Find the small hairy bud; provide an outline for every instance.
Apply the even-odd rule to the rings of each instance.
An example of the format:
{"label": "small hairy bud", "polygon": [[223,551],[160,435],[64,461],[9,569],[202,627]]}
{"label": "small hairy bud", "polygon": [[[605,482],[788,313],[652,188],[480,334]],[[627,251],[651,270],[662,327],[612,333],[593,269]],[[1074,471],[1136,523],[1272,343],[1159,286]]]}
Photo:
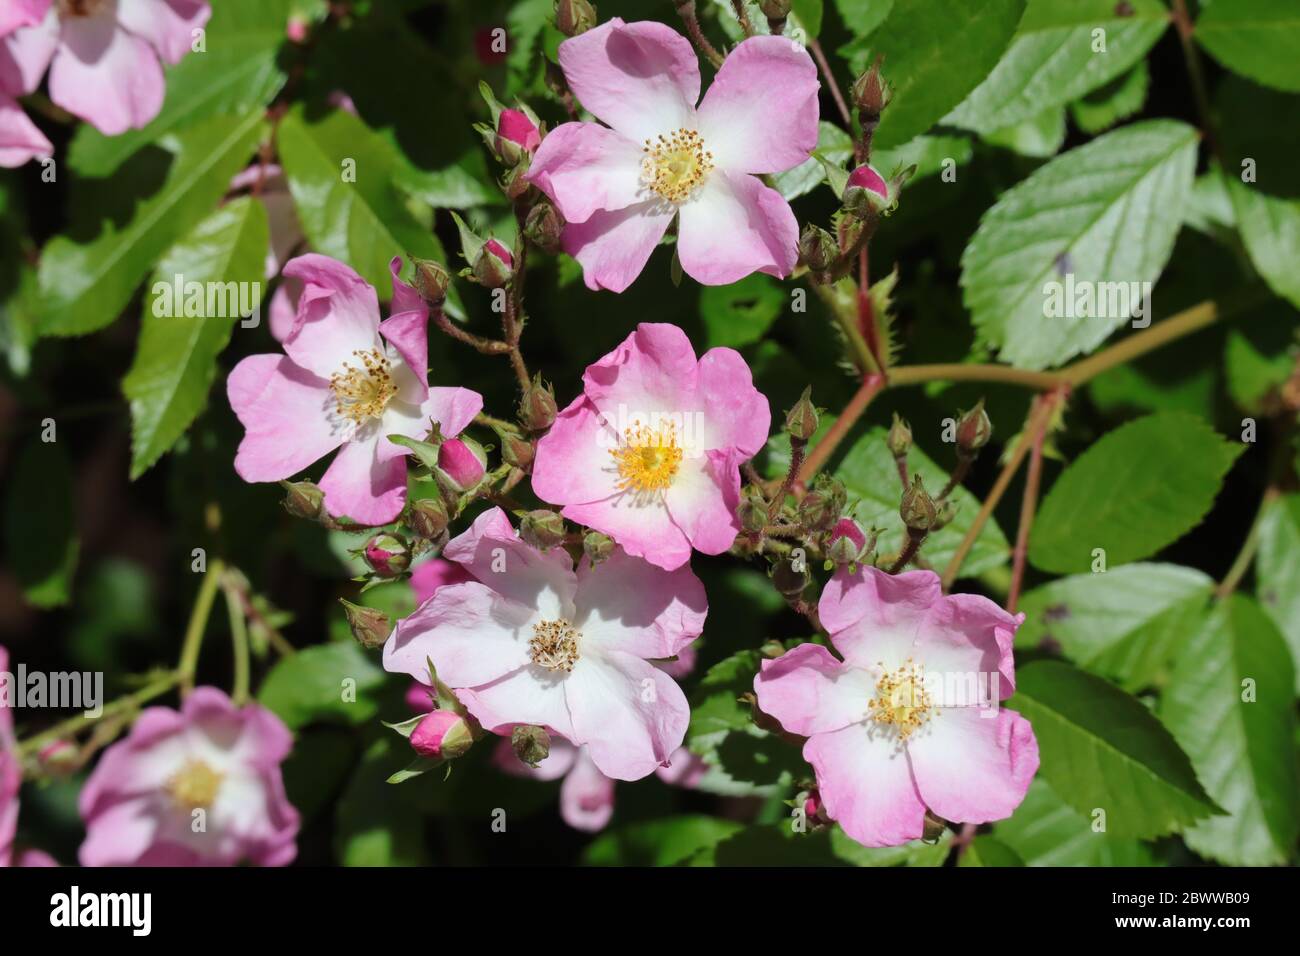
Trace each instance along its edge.
{"label": "small hairy bud", "polygon": [[839,246],[834,236],[815,224],[807,223],[800,236],[799,247],[800,260],[813,272],[824,272],[833,265],[839,254]]}
{"label": "small hairy bud", "polygon": [[892,426],[886,437],[886,443],[891,453],[896,459],[907,457],[911,447],[913,436],[909,425],[894,412]]}
{"label": "small hairy bud", "polygon": [[984,409],[983,398],[971,410],[961,415],[957,422],[956,440],[958,452],[971,458],[989,441],[992,433],[991,421]]}
{"label": "small hairy bud", "polygon": [[597,564],[609,557],[613,552],[615,545],[614,541],[602,533],[593,531],[587,533],[583,539],[583,546],[584,552],[593,565]]}
{"label": "small hairy bud", "polygon": [[907,528],[912,531],[928,531],[933,528],[938,514],[938,507],[924,487],[920,474],[913,476],[912,484],[903,494],[900,506],[900,515]]}
{"label": "small hairy bud", "polygon": [[818,411],[811,401],[811,386],[808,386],[793,407],[788,411],[785,422],[785,429],[790,435],[792,439],[802,442],[807,442],[816,432],[819,422]]}
{"label": "small hairy bud", "polygon": [[505,286],[512,279],[514,263],[512,253],[501,243],[494,238],[486,241],[480,250],[472,266],[472,273],[476,281],[488,288],[497,288]]}
{"label": "small hairy bud", "polygon": [[812,578],[805,561],[801,565],[802,570],[796,570],[793,562],[788,559],[782,558],[773,565],[770,572],[773,585],[779,593],[787,597],[796,597],[802,593]]}
{"label": "small hairy bud", "polygon": [[438,538],[448,527],[449,516],[444,502],[439,498],[422,498],[411,504],[407,522],[410,528],[421,538],[431,540]]}
{"label": "small hairy bud", "polygon": [[281,486],[285,491],[285,497],[282,503],[285,510],[296,518],[317,519],[322,512],[324,493],[317,485],[308,481],[293,482],[281,481]]}
{"label": "small hairy bud", "polygon": [[881,58],[878,57],[871,67],[855,81],[852,91],[853,100],[864,122],[877,120],[892,98],[892,90],[882,75],[880,69]]}
{"label": "small hairy bud", "polygon": [[409,567],[411,555],[407,542],[398,534],[382,533],[371,538],[364,547],[363,555],[366,562],[376,574],[382,577],[397,577]]}
{"label": "small hairy bud", "polygon": [[767,525],[769,504],[764,498],[760,489],[752,485],[747,485],[742,489],[740,502],[737,509],[737,515],[744,531],[751,532],[759,532]]}
{"label": "small hairy bud", "polygon": [[339,600],[344,608],[346,617],[353,636],[363,647],[370,648],[382,647],[392,630],[392,623],[386,614],[376,609],[354,604],[343,599]]}
{"label": "small hairy bud", "polygon": [[760,0],[759,6],[764,16],[771,20],[781,20],[787,18],[790,12],[792,4],[790,0]]}
{"label": "small hairy bud", "polygon": [[566,535],[564,520],[559,513],[545,509],[538,509],[524,514],[520,522],[520,537],[528,544],[540,550],[545,551],[562,543]]}
{"label": "small hairy bud", "polygon": [[544,384],[539,373],[534,378],[522,396],[519,409],[519,420],[531,431],[541,431],[550,427],[553,423],[557,414],[557,405],[553,389],[550,384]]}
{"label": "small hairy bud", "polygon": [[797,514],[799,525],[809,531],[821,531],[830,529],[842,513],[847,502],[847,493],[839,480],[823,475],[819,475],[812,488],[800,502]]}
{"label": "small hairy bud", "polygon": [[527,239],[547,253],[554,254],[560,250],[560,239],[565,223],[562,216],[553,204],[544,200],[536,203],[528,212],[524,225],[524,232]]}
{"label": "small hairy bud", "polygon": [[598,22],[595,8],[586,0],[555,0],[555,21],[557,29],[567,37],[573,37],[592,29]]}
{"label": "small hairy bud", "polygon": [[535,769],[541,761],[548,757],[551,739],[545,728],[534,725],[518,725],[513,730],[511,736],[512,750],[521,762]]}
{"label": "small hairy bud", "polygon": [[410,261],[414,268],[414,287],[421,297],[432,307],[440,307],[445,300],[451,283],[451,275],[445,267],[436,261],[411,257]]}

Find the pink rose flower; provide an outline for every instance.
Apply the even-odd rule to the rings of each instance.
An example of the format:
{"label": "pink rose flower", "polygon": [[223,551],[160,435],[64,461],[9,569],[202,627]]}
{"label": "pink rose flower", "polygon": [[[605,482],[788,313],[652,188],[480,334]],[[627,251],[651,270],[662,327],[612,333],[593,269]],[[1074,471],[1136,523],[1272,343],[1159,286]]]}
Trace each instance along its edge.
{"label": "pink rose flower", "polygon": [[585,370],[583,395],[566,408],[537,446],[532,481],[534,492],[544,501],[562,505],[565,517],[607,534],[631,554],[671,571],[688,561],[692,548],[706,554],[719,554],[729,549],[741,527],[735,512],[739,503],[740,465],[758,452],[767,438],[771,420],[767,399],[753,387],[751,372],[742,357],[730,348],[713,348],[698,360],[686,335],[676,325],[643,323],[616,349]]}
{"label": "pink rose flower", "polygon": [[53,102],[111,136],[146,125],[157,115],[164,101],[165,83],[161,61],[175,65],[191,51],[194,30],[204,27],[212,12],[207,0],[63,0],[45,4],[46,13],[39,23],[18,30],[7,39],[10,56],[22,75],[24,93],[35,89],[48,66],[49,90]]}
{"label": "pink rose flower", "polygon": [[5,0],[0,5],[0,38],[21,27],[39,24],[45,17],[53,0]]}
{"label": "pink rose flower", "polygon": [[732,50],[697,109],[701,83],[697,58],[689,41],[662,23],[612,20],[559,44],[559,61],[570,88],[585,107],[607,126],[571,121],[547,134],[526,177],[552,199],[568,224],[562,236],[563,249],[581,262],[587,287],[622,292],[637,277],[674,218],[678,217],[677,253],[684,272],[705,285],[726,285],[756,271],[783,277],[797,264],[798,225],[789,204],[757,175],[785,171],[807,160],[818,142],[818,71],[804,48],[784,37],[759,36],[746,39]]}
{"label": "pink rose flower", "polygon": [[79,795],[79,809],[88,831],[79,853],[82,865],[232,865],[243,862],[267,866],[287,865],[295,857],[299,815],[285,795],[280,766],[292,747],[292,735],[278,717],[256,703],[239,708],[218,688],[198,687],[186,698],[179,712],[166,707],[147,707],[134,723],[128,736],[107,749]]}
{"label": "pink rose flower", "polygon": [[0,167],[13,168],[21,165],[36,157],[52,156],[53,146],[13,99],[29,91],[22,71],[10,52],[8,36],[21,27],[39,23],[46,13],[50,0],[8,0],[0,4]]}
{"label": "pink rose flower", "polygon": [[443,556],[465,568],[476,580],[441,588],[411,615],[399,622],[384,648],[384,668],[427,680],[427,660],[486,730],[508,734],[515,724],[541,724],[552,734],[589,748],[592,760],[605,776],[627,780],[640,779],[668,760],[682,742],[689,718],[688,704],[679,686],[650,661],[673,656],[701,632],[707,608],[703,586],[688,568],[667,572],[618,550],[595,567],[584,561],[576,572],[567,553],[559,548],[543,553],[523,543],[501,509],[491,508],[444,548]]}
{"label": "pink rose flower", "polygon": [[230,374],[226,385],[230,404],[246,430],[235,460],[235,470],[246,482],[275,481],[290,477],[341,445],[341,450],[319,482],[329,514],[373,525],[389,523],[401,512],[406,493],[406,449],[387,440],[394,433],[422,440],[436,420],[444,436],[456,436],[482,408],[482,397],[469,389],[449,387],[430,388],[427,383],[427,306],[414,290],[396,277],[401,260],[394,258],[392,316],[380,323],[376,291],[348,266],[324,256],[309,253],[287,263],[283,273],[304,283],[293,328],[283,341],[284,353],[245,357]]}
{"label": "pink rose flower", "polygon": [[[7,691],[0,698],[0,867],[6,867],[11,864],[19,807],[19,795],[22,779],[22,771],[13,730],[13,721],[10,703],[5,698]],[[8,672],[8,651],[0,645],[0,672]]]}
{"label": "pink rose flower", "polygon": [[412,572],[410,583],[415,593],[417,603],[423,603],[433,596],[443,586],[462,583],[474,580],[473,576],[461,565],[439,558],[435,558],[418,565]]}
{"label": "pink rose flower", "polygon": [[[584,832],[597,832],[608,824],[614,812],[616,782],[602,773],[592,760],[586,747],[577,747],[561,738],[552,741],[549,756],[535,768],[528,767],[517,758],[509,741],[503,739],[494,751],[492,759],[498,768],[512,775],[546,781],[563,778],[560,793],[561,818],[571,827]],[[671,755],[670,765],[656,768],[655,773],[663,782],[689,789],[695,786],[706,767],[703,761],[684,747],[680,747]]]}
{"label": "pink rose flower", "polygon": [[978,595],[943,595],[937,574],[925,570],[892,576],[867,566],[851,576],[841,569],[826,586],[819,603],[819,615],[843,661],[818,644],[804,643],[775,660],[765,660],[754,684],[760,708],[791,733],[807,737],[802,754],[814,768],[822,807],[855,841],[874,847],[901,844],[921,837],[926,807],[949,821],[981,823],[1007,818],[1021,802],[1039,763],[1037,742],[1028,720],[996,704],[1014,691],[1013,635],[1025,616],[1010,614]]}

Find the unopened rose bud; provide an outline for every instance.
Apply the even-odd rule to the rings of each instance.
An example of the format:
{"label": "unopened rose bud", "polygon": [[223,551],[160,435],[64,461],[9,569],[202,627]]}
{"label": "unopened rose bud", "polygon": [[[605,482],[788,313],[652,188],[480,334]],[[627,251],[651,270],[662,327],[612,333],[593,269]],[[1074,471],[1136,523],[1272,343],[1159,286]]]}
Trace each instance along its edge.
{"label": "unopened rose bud", "polygon": [[566,535],[564,521],[560,513],[544,509],[538,509],[524,514],[520,522],[520,537],[528,544],[540,550],[545,551],[564,542]]}
{"label": "unopened rose bud", "polygon": [[812,488],[804,497],[800,503],[797,514],[799,525],[809,531],[818,531],[830,529],[843,512],[847,499],[847,493],[839,480],[823,475],[819,475]]}
{"label": "unopened rose bud", "polygon": [[495,151],[505,165],[513,166],[539,146],[541,141],[539,128],[525,112],[510,108],[506,108],[501,110],[497,120],[494,143]]}
{"label": "unopened rose bud", "polygon": [[534,769],[549,756],[550,736],[544,728],[534,725],[519,725],[513,729],[511,737],[512,750],[520,761]]}
{"label": "unopened rose bud", "polygon": [[928,531],[932,529],[937,517],[938,509],[934,501],[925,489],[921,475],[913,475],[912,485],[903,494],[900,506],[900,515],[906,527],[912,531]]}
{"label": "unopened rose bud", "polygon": [[561,250],[560,242],[565,223],[563,218],[554,205],[542,199],[530,209],[524,222],[524,234],[528,240],[547,253],[553,254]]}
{"label": "unopened rose bud", "polygon": [[961,415],[957,422],[956,433],[956,442],[959,454],[972,458],[989,440],[992,433],[992,426],[981,399],[971,410]]}
{"label": "unopened rose bud", "polygon": [[842,518],[836,524],[830,534],[826,551],[827,558],[838,565],[855,564],[861,559],[867,547],[867,536],[859,524],[850,518]]}
{"label": "unopened rose bud", "polygon": [[[796,597],[802,593],[812,578],[805,562],[801,562],[798,570],[791,560],[782,558],[773,565],[771,571],[771,578],[773,585],[778,592],[787,597]],[[782,652],[778,651],[777,656]]]}
{"label": "unopened rose bud", "polygon": [[923,822],[923,833],[921,838],[923,842],[932,845],[937,843],[946,828],[944,821],[927,808]]}
{"label": "unopened rose bud", "polygon": [[612,554],[615,547],[614,541],[603,533],[591,531],[587,533],[583,539],[584,552],[593,565],[597,564],[606,559]]}
{"label": "unopened rose bud", "polygon": [[354,637],[364,648],[375,648],[383,646],[392,631],[392,624],[387,615],[377,609],[354,604],[341,598],[339,603],[343,605],[349,626]]}
{"label": "unopened rose bud", "polygon": [[853,99],[861,118],[868,120],[877,120],[892,98],[892,90],[881,74],[879,57],[873,65],[855,81],[852,91]]}
{"label": "unopened rose bud", "polygon": [[44,746],[37,752],[37,762],[41,771],[48,776],[59,778],[69,775],[76,771],[81,763],[78,748],[66,739],[58,739]]}
{"label": "unopened rose bud", "polygon": [[788,412],[785,421],[785,429],[790,435],[793,440],[806,443],[817,430],[819,422],[818,411],[811,401],[811,385],[805,389],[800,398]]}
{"label": "unopened rose bud", "polygon": [[834,236],[815,224],[807,223],[800,236],[799,247],[800,260],[813,272],[821,272],[827,270],[837,260],[839,253],[839,246]]}
{"label": "unopened rose bud", "polygon": [[747,485],[742,489],[740,501],[737,510],[737,516],[744,531],[751,532],[760,532],[768,523],[768,513],[769,505],[763,496],[761,490],[752,485]]}
{"label": "unopened rose bud", "polygon": [[444,266],[436,261],[411,257],[410,261],[414,268],[413,284],[419,295],[432,307],[440,307],[445,300],[451,284],[451,275]]}
{"label": "unopened rose bud", "polygon": [[298,14],[294,14],[289,17],[286,26],[286,35],[289,40],[296,44],[301,44],[307,39],[309,26],[308,21],[302,16]]}
{"label": "unopened rose bud", "polygon": [[476,488],[484,476],[486,469],[486,454],[479,444],[468,438],[454,438],[442,441],[438,451],[438,468],[446,478],[450,479],[456,491],[468,491]]}
{"label": "unopened rose bud", "polygon": [[408,544],[401,536],[388,533],[382,533],[371,538],[364,547],[363,555],[366,562],[376,574],[382,577],[397,577],[409,567],[411,555]]}
{"label": "unopened rose bud", "polygon": [[891,427],[886,437],[886,444],[895,459],[905,458],[908,454],[912,445],[913,436],[909,425],[895,413]]}
{"label": "unopened rose bud", "polygon": [[811,824],[822,825],[830,824],[829,817],[825,814],[823,804],[818,791],[813,789],[807,793],[803,802],[803,807],[806,821]]}
{"label": "unopened rose bud", "polygon": [[498,435],[501,442],[501,458],[507,464],[522,471],[528,471],[531,467],[535,457],[535,447],[534,443],[516,432],[505,432],[499,431]]}
{"label": "unopened rose bud", "polygon": [[847,182],[843,198],[843,206],[850,215],[860,219],[872,214],[885,212],[893,203],[889,185],[877,171],[869,165],[865,164],[856,168],[851,174]]}
{"label": "unopened rose bud", "polygon": [[941,503],[938,510],[934,524],[930,530],[937,531],[948,525],[952,521],[955,516],[957,507],[949,497]]}
{"label": "unopened rose bud", "polygon": [[323,491],[314,483],[307,481],[293,482],[281,481],[280,485],[285,491],[285,497],[282,503],[285,510],[290,514],[296,517],[314,520],[321,515],[324,497]]}
{"label": "unopened rose bud", "polygon": [[456,759],[468,751],[473,743],[473,734],[466,722],[460,715],[448,710],[434,710],[425,716],[417,725],[409,737],[410,746],[421,756],[436,759]]}
{"label": "unopened rose bud", "polygon": [[557,415],[557,407],[553,387],[549,384],[544,384],[539,373],[534,378],[522,396],[519,409],[519,420],[531,431],[541,431],[550,427]]}
{"label": "unopened rose bud", "polygon": [[771,20],[781,20],[787,18],[790,12],[792,4],[790,0],[760,0],[759,6],[764,16]]}
{"label": "unopened rose bud", "polygon": [[431,540],[438,538],[448,528],[449,516],[444,502],[439,498],[423,498],[412,503],[407,521],[410,528],[421,538]]}
{"label": "unopened rose bud", "polygon": [[595,8],[586,0],[555,0],[555,21],[557,29],[567,37],[573,37],[592,29],[598,22]]}
{"label": "unopened rose bud", "polygon": [[488,288],[498,288],[506,285],[512,277],[514,261],[511,252],[495,238],[486,240],[472,265],[472,272],[476,281]]}

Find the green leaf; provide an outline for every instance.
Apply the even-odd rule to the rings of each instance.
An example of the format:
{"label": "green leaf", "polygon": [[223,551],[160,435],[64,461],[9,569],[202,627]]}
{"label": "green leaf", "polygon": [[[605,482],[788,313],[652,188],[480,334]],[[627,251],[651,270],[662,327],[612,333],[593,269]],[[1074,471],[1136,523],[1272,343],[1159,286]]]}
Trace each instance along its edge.
{"label": "green leaf", "polygon": [[1155,866],[1153,854],[1145,845],[1135,840],[1117,838],[1094,828],[1092,819],[1081,815],[1058,797],[1045,780],[1038,778],[1032,782],[1024,800],[1011,817],[996,824],[992,834],[1017,854],[1029,866]]}
{"label": "green leaf", "polygon": [[830,830],[830,847],[835,856],[856,866],[871,867],[909,866],[932,867],[943,866],[951,846],[951,831],[946,830],[935,843],[929,844],[916,840],[899,846],[885,847],[867,847],[859,844],[846,834],[838,825]]}
{"label": "green leaf", "polygon": [[830,831],[826,829],[803,833],[795,832],[791,821],[782,821],[774,824],[762,823],[746,827],[691,858],[690,865],[727,867],[746,866],[777,866],[792,867],[849,865],[832,851]]}
{"label": "green leaf", "polygon": [[728,286],[705,286],[700,293],[700,312],[706,332],[705,347],[726,346],[738,348],[761,339],[778,316],[787,301],[787,292],[770,277],[756,273]]}
{"label": "green leaf", "polygon": [[1261,605],[1276,624],[1289,646],[1293,661],[1298,663],[1296,689],[1300,694],[1300,494],[1291,494],[1272,500],[1265,505],[1259,520],[1259,541],[1255,567],[1257,596]]}
{"label": "green leaf", "polygon": [[1150,84],[1150,72],[1144,59],[1134,67],[1122,75],[1070,104],[1071,116],[1079,129],[1090,135],[1095,135],[1140,112],[1145,104]]}
{"label": "green leaf", "polygon": [[26,601],[37,608],[48,609],[69,603],[71,582],[80,549],[74,522],[72,469],[66,453],[57,440],[47,442],[33,437],[22,449],[9,477],[5,514],[5,541],[6,563],[16,576]]}
{"label": "green leaf", "polygon": [[[1029,0],[1012,44],[988,77],[944,121],[985,133],[1022,123],[1051,107],[1064,106],[1115,79],[1143,59],[1168,26],[1169,12],[1159,0],[1133,0],[1131,15],[1121,17],[1113,0]],[[1105,53],[1099,50],[1103,36]]]}
{"label": "green leaf", "polygon": [[853,155],[853,143],[851,137],[841,128],[833,123],[822,120],[819,124],[819,136],[815,154],[796,167],[771,177],[773,186],[786,200],[792,200],[810,192],[827,177],[823,162],[842,168]]}
{"label": "green leaf", "polygon": [[[878,554],[896,554],[902,550],[905,532],[899,510],[902,490],[895,462],[885,443],[886,430],[876,426],[858,439],[834,472],[848,490],[850,504],[861,501],[854,514],[863,525],[884,529],[878,540]],[[950,560],[980,509],[980,502],[963,487],[957,487],[950,496],[957,509],[954,519],[945,527],[927,538],[922,554],[932,565],[943,566]],[[1003,564],[1009,553],[1009,544],[994,520],[988,520],[963,564],[963,574],[970,576]],[[912,473],[921,475],[931,493],[937,494],[946,482],[947,472],[914,446],[908,458]]]}
{"label": "green leaf", "polygon": [[1025,863],[1016,852],[1004,843],[993,837],[980,835],[976,837],[963,853],[958,865],[962,867],[1024,867]]}
{"label": "green leaf", "polygon": [[824,13],[824,0],[792,0],[791,9],[792,14],[797,24],[808,37],[815,38],[820,34]]}
{"label": "green leaf", "polygon": [[[1020,367],[1036,369],[1055,366],[1080,353],[1090,351],[1128,321],[1142,297],[1143,287],[1132,283],[1154,283],[1169,258],[1191,192],[1198,140],[1196,129],[1172,120],[1152,120],[1119,129],[1053,159],[1006,193],[988,211],[962,257],[962,284],[965,302],[984,341],[1000,350],[1000,359]],[[1096,298],[1092,307],[1062,302],[1070,275],[1075,289],[1089,289]],[[1052,315],[1057,304],[1064,315]]]}
{"label": "green leaf", "polygon": [[1045,641],[1055,642],[1078,665],[1115,681],[1131,693],[1160,682],[1205,608],[1215,582],[1199,570],[1168,564],[1134,563],[1099,573],[1086,573],[1059,579],[1024,594],[1018,609],[1027,616],[1016,635],[1016,647],[1033,648]]}
{"label": "green leaf", "polygon": [[1203,11],[1195,24],[1194,36],[1209,53],[1227,68],[1268,86],[1300,93],[1300,11],[1292,0],[1220,0]]}
{"label": "green leaf", "polygon": [[985,138],[991,145],[1004,147],[1018,154],[1035,158],[1047,158],[1056,154],[1064,142],[1066,133],[1066,112],[1064,108],[1053,106],[1039,114],[1013,126],[986,134]]}
{"label": "green leaf", "polygon": [[87,334],[112,323],[129,301],[141,280],[169,247],[188,232],[214,208],[235,174],[252,154],[265,126],[261,112],[235,117],[217,116],[164,141],[176,155],[159,190],[136,203],[132,217],[122,227],[105,219],[98,235],[84,243],[56,235],[42,251],[39,272],[40,293],[45,302],[40,328],[41,335],[62,336]]}
{"label": "green leaf", "polygon": [[1272,313],[1266,323],[1253,323],[1228,330],[1225,347],[1224,366],[1227,391],[1239,408],[1253,415],[1266,415],[1279,399],[1281,391],[1289,380],[1296,366],[1296,315],[1285,304],[1273,300],[1266,304]]}
{"label": "green leaf", "polygon": [[1294,668],[1286,646],[1273,623],[1254,600],[1239,593],[1220,603],[1193,637],[1161,701],[1160,714],[1190,756],[1209,793],[1229,814],[1204,821],[1183,834],[1188,845],[1198,853],[1228,865],[1249,866],[1285,863],[1293,852],[1300,829],[1300,798],[1295,759]]}
{"label": "green leaf", "polygon": [[189,53],[180,63],[167,69],[165,101],[157,117],[141,129],[127,131],[117,136],[106,136],[87,123],[79,127],[69,149],[68,162],[72,169],[83,176],[102,177],[112,174],[131,154],[169,133],[185,129],[209,117],[241,115],[270,103],[285,82],[285,75],[277,65],[277,54],[284,41],[290,3],[286,0],[226,0],[214,6],[213,15],[206,27],[206,51]]}
{"label": "green leaf", "polygon": [[[217,371],[217,357],[229,342],[233,327],[242,315],[239,288],[255,290],[256,298],[247,303],[258,310],[270,236],[265,206],[247,196],[219,208],[167,254],[153,274],[153,293],[146,296],[144,315],[135,359],[123,382],[123,391],[131,403],[132,427],[131,480],[136,479],[176,442],[203,408]],[[217,306],[209,316],[205,300],[202,315],[186,315],[185,301],[174,294],[173,283],[179,275],[182,290],[190,283],[201,283],[204,290],[219,289],[221,298],[212,300]]]}
{"label": "green leaf", "polygon": [[1112,835],[1151,838],[1174,832],[1218,810],[1200,784],[1189,760],[1166,729],[1141,702],[1107,682],[1060,661],[1037,661],[1018,669],[1016,694],[1005,703],[1029,719],[1038,742],[1041,762],[1040,773],[1070,805],[1091,818],[1095,810],[1104,810],[1106,830]]}
{"label": "green leaf", "polygon": [[293,730],[317,720],[353,725],[359,725],[373,718],[379,708],[372,694],[384,681],[385,673],[350,640],[302,648],[292,656],[281,659],[265,678],[258,696],[260,702],[274,712]]}
{"label": "green leaf", "polygon": [[583,861],[586,865],[603,866],[674,866],[712,847],[745,828],[741,823],[703,815],[683,815],[637,823],[599,835],[583,852]]}
{"label": "green leaf", "polygon": [[386,735],[372,743],[353,773],[338,803],[334,840],[337,861],[344,866],[415,866],[427,863],[423,834],[423,820],[419,807],[407,793],[407,788],[391,786],[385,781],[400,762],[406,760],[410,752],[405,742]]}
{"label": "green leaf", "polygon": [[418,221],[407,208],[391,181],[400,162],[392,146],[345,110],[336,110],[318,120],[308,122],[301,107],[294,108],[281,121],[277,140],[284,168],[303,229],[316,251],[348,263],[386,299],[392,286],[388,265],[392,257],[409,255],[446,262],[445,254],[428,221]]}
{"label": "green leaf", "polygon": [[[892,10],[894,0],[871,0],[867,2],[860,0],[834,0],[834,4],[841,18],[851,33],[861,40],[881,25]],[[849,48],[841,49],[841,53],[847,55]]]}
{"label": "green leaf", "polygon": [[895,3],[886,19],[870,36],[843,49],[858,73],[880,55],[884,56],[882,71],[895,93],[882,117],[872,145],[887,149],[900,145],[923,133],[957,105],[988,76],[1012,38],[1025,7],[1025,0],[907,0]]}
{"label": "green leaf", "polygon": [[1167,546],[1196,526],[1213,505],[1223,478],[1245,446],[1228,442],[1200,419],[1180,413],[1157,413],[1129,423],[1104,435],[1062,473],[1044,500],[1030,537],[1029,559],[1036,567],[1061,574],[1089,570],[1094,561],[1094,549],[1104,549],[1107,568],[1145,558]]}

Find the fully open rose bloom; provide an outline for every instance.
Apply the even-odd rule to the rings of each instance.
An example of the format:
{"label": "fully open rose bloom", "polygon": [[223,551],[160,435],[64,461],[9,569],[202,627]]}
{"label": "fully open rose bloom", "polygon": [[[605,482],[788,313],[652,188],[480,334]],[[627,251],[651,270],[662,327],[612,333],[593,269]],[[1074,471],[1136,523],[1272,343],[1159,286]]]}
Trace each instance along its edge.
{"label": "fully open rose bloom", "polygon": [[134,723],[128,736],[107,749],[79,795],[79,809],[88,830],[79,854],[82,865],[231,865],[243,862],[267,866],[287,865],[295,856],[299,816],[285,795],[280,766],[292,747],[292,735],[278,717],[256,703],[237,708],[221,690],[201,686],[188,695],[179,712],[166,707],[147,707]]}
{"label": "fully open rose bloom", "polygon": [[518,724],[534,724],[587,749],[596,767],[606,776],[629,781],[644,777],[668,761],[683,739],[690,715],[679,685],[650,661],[674,656],[701,632],[706,612],[705,589],[688,567],[668,572],[618,550],[595,567],[585,560],[576,572],[563,548],[541,552],[522,542],[499,507],[481,513],[470,529],[448,543],[442,556],[469,571],[474,581],[440,587],[432,597],[397,625],[384,650],[385,669],[428,681],[428,661],[484,728],[507,735]]}
{"label": "fully open rose bloom", "polygon": [[526,178],[550,196],[568,224],[562,236],[563,248],[582,264],[587,287],[622,291],[636,278],[673,220],[678,216],[677,252],[683,271],[703,284],[725,285],[756,271],[784,277],[797,261],[798,226],[787,201],[758,178],[758,174],[782,172],[807,161],[818,140],[817,70],[806,50],[786,37],[760,36],[746,39],[731,51],[697,109],[701,82],[698,61],[689,41],[662,23],[613,20],[561,43],[558,57],[569,86],[585,108],[607,125],[573,122],[560,125],[543,140]]}
{"label": "fully open rose bloom", "polygon": [[673,324],[642,324],[616,349],[585,370],[583,394],[563,411],[537,447],[532,479],[534,492],[545,501],[563,505],[564,516],[609,535],[628,552],[670,570],[687,562],[692,548],[707,554],[720,554],[730,548],[740,527],[736,514],[740,484],[739,466],[759,451],[769,434],[770,411],[766,398],[753,387],[751,372],[740,354],[729,348],[713,348],[698,360],[687,336]]}
{"label": "fully open rose bloom", "polygon": [[825,812],[856,840],[867,846],[897,845],[921,837],[926,807],[949,821],[980,823],[1006,818],[1020,804],[1039,763],[1037,742],[1029,723],[1017,713],[996,705],[1014,691],[1013,637],[1024,615],[1012,615],[978,595],[943,595],[938,576],[926,570],[892,576],[868,566],[851,575],[841,569],[827,585],[819,602],[819,616],[843,662],[820,645],[804,643],[775,660],[765,660],[755,683],[759,706],[791,733],[807,737],[802,753],[814,769]]}
{"label": "fully open rose bloom", "polygon": [[406,449],[387,440],[392,433],[422,440],[436,421],[445,437],[457,435],[483,407],[480,394],[458,387],[427,386],[427,306],[415,291],[397,278],[400,260],[393,259],[393,315],[381,323],[375,290],[349,267],[325,256],[308,254],[288,262],[283,274],[304,284],[293,327],[282,343],[285,354],[254,355],[241,360],[226,382],[230,404],[247,431],[235,459],[235,471],[246,481],[274,481],[288,478],[335,449],[343,446],[319,483],[328,513],[366,524],[385,524],[399,515],[406,495]]}
{"label": "fully open rose bloom", "polygon": [[206,25],[212,10],[205,0],[47,0],[42,4],[26,3],[29,8],[43,7],[47,12],[38,24],[18,30],[8,40],[9,52],[22,73],[24,93],[35,89],[48,66],[51,100],[109,136],[145,126],[158,114],[164,100],[165,84],[161,60],[175,65],[192,50],[194,31]]}

